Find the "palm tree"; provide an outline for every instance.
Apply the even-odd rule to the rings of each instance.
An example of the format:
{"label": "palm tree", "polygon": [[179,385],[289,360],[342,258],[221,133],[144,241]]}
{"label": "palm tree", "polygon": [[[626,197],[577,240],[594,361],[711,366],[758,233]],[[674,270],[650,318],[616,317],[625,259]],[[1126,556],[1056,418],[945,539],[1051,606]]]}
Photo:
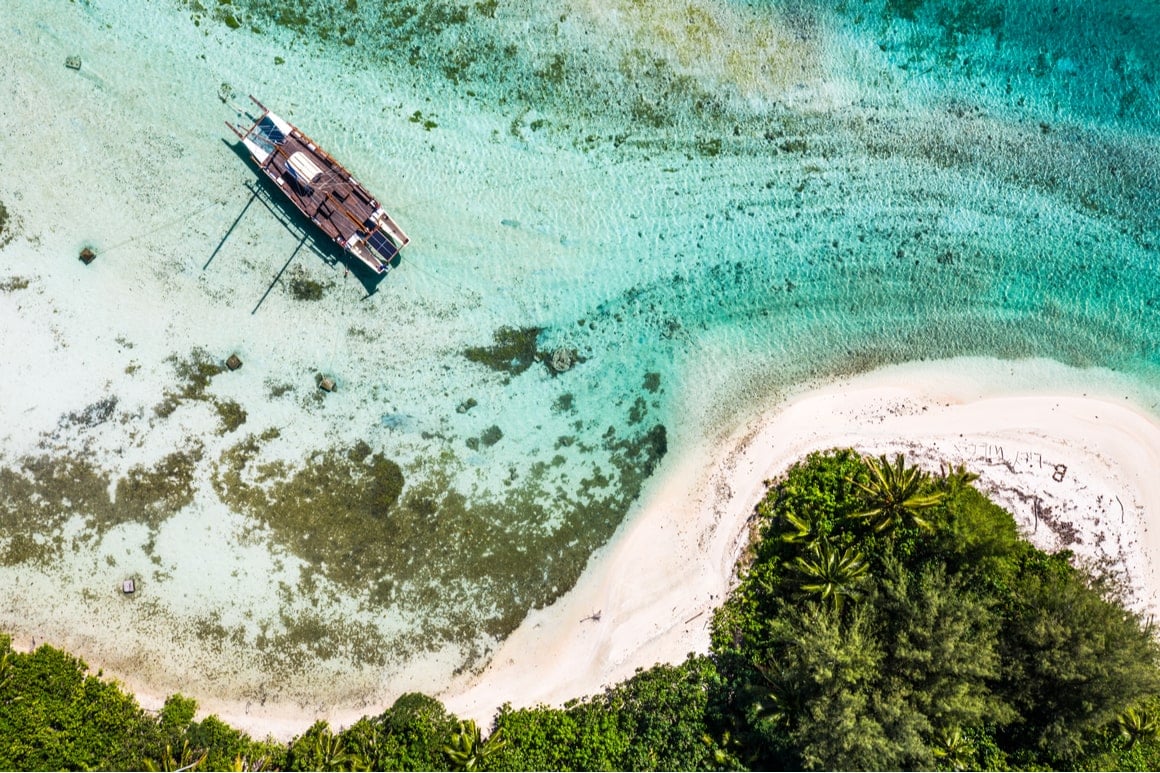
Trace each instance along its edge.
{"label": "palm tree", "polygon": [[481,731],[473,719],[459,722],[459,731],[452,734],[450,743],[443,750],[450,760],[450,770],[473,771],[488,757],[497,752],[505,745],[501,728],[486,739],[482,739]]}
{"label": "palm tree", "polygon": [[781,540],[788,543],[803,542],[811,542],[817,538],[814,523],[809,519],[786,512],[783,516],[785,528],[780,536]]}
{"label": "palm tree", "polygon": [[6,651],[0,658],[0,689],[3,689],[11,680],[13,675],[12,670],[12,651]]}
{"label": "palm tree", "polygon": [[1138,709],[1131,707],[1118,716],[1117,722],[1123,735],[1129,739],[1129,747],[1133,746],[1140,741],[1155,740],[1160,734],[1160,722],[1152,712],[1146,709]]}
{"label": "palm tree", "polygon": [[956,771],[964,770],[970,767],[975,749],[971,742],[964,737],[958,727],[941,732],[934,740],[933,755],[941,763]]}
{"label": "palm tree", "polygon": [[348,768],[353,771],[364,770],[373,770],[381,768],[380,759],[383,753],[383,742],[379,732],[379,726],[370,722],[360,721],[350,728],[344,735],[347,743],[346,748],[346,754],[348,758]]}
{"label": "palm tree", "polygon": [[728,771],[741,769],[742,765],[734,750],[741,751],[741,746],[727,729],[723,734],[721,741],[717,742],[712,735],[707,732],[702,734],[701,741],[710,751],[714,763],[718,769]]}
{"label": "palm tree", "polygon": [[143,761],[143,766],[147,770],[174,771],[178,773],[195,770],[207,757],[208,751],[195,749],[190,746],[188,740],[183,740],[182,747],[179,754],[175,756],[170,745],[166,744],[160,763],[148,758]]}
{"label": "palm tree", "polygon": [[957,491],[966,485],[971,483],[980,478],[978,474],[971,472],[961,463],[953,467],[948,463],[940,463],[940,476],[943,487],[949,492]]}
{"label": "palm tree", "polygon": [[788,728],[804,710],[799,690],[787,681],[777,666],[763,666],[757,663],[756,668],[764,682],[750,684],[748,690],[755,698],[750,706],[756,721],[768,721],[781,728]]}
{"label": "palm tree", "polygon": [[830,601],[836,609],[840,610],[846,598],[857,597],[859,583],[869,570],[869,564],[858,551],[851,547],[841,551],[823,539],[811,545],[809,555],[795,557],[794,565],[805,580],[799,588],[807,593],[816,594],[824,601]]}
{"label": "palm tree", "polygon": [[898,454],[893,465],[889,463],[884,455],[876,459],[868,457],[864,458],[869,474],[869,482],[851,481],[866,497],[871,507],[855,514],[855,518],[868,518],[875,532],[889,532],[906,523],[928,531],[933,527],[920,513],[940,504],[947,494],[943,491],[921,493],[928,479],[928,475],[916,467],[906,467],[904,455]]}
{"label": "palm tree", "polygon": [[331,770],[352,769],[351,763],[355,760],[347,752],[343,738],[326,728],[314,737],[312,749],[313,763],[321,770]]}
{"label": "palm tree", "polygon": [[233,773],[257,773],[264,770],[269,761],[268,757],[264,756],[260,756],[253,760],[251,760],[239,752],[233,760],[229,769]]}

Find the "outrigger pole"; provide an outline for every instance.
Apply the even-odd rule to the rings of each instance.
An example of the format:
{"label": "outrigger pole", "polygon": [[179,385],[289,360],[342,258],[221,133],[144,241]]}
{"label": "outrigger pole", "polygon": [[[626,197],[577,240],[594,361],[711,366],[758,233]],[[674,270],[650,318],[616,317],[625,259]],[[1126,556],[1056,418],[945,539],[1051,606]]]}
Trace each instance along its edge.
{"label": "outrigger pole", "polygon": [[[269,111],[261,102],[252,95],[248,95],[250,100],[263,111],[263,115],[256,120],[251,128],[251,131]],[[236,126],[227,120],[226,125],[243,141],[249,132],[243,132]],[[230,104],[240,115],[242,112],[238,107]]]}

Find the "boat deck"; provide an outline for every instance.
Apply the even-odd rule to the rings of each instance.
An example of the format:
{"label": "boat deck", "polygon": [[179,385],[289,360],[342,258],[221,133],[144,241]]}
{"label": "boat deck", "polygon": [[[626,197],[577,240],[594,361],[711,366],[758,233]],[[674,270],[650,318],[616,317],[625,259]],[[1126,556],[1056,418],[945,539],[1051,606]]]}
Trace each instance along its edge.
{"label": "boat deck", "polygon": [[303,214],[307,216],[335,242],[378,273],[385,273],[391,262],[409,239],[373,196],[339,163],[297,128],[267,110],[248,132],[237,132],[260,168]]}
{"label": "boat deck", "polygon": [[[294,129],[263,166],[263,170],[295,204],[335,240],[345,243],[350,236],[373,225],[372,217],[379,205],[364,192],[353,185],[345,170]],[[288,163],[293,153],[305,153],[322,172],[323,178],[316,183],[302,182]]]}

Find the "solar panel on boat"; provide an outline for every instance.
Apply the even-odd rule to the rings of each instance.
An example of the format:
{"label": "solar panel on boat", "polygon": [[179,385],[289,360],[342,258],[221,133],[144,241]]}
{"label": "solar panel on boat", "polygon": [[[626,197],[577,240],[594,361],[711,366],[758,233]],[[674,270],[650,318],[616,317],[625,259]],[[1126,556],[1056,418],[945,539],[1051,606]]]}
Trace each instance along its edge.
{"label": "solar panel on boat", "polygon": [[398,249],[383,233],[375,231],[368,237],[367,242],[381,255],[389,261],[398,253]]}
{"label": "solar panel on boat", "polygon": [[285,140],[285,135],[268,115],[262,118],[259,122],[259,127],[262,133],[270,139],[274,144],[279,144]]}

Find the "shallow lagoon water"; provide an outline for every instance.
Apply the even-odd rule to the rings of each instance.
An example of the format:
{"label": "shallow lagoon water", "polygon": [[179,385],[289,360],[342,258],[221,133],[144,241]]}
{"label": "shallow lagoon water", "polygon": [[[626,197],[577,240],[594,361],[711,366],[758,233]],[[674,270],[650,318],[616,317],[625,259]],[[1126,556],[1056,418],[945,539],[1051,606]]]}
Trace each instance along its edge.
{"label": "shallow lagoon water", "polygon": [[[477,668],[527,611],[563,594],[636,504],[657,470],[799,385],[896,362],[977,354],[1110,368],[1137,379],[1139,401],[1155,410],[1160,356],[1160,160],[1156,6],[1142,3],[861,3],[619,2],[358,4],[237,1],[230,3],[19,3],[4,23],[0,201],[10,213],[0,260],[5,327],[0,355],[21,378],[0,387],[3,577],[16,591],[0,610],[0,623],[23,639],[55,640],[152,689],[251,702],[377,706],[406,689],[435,690],[454,673]],[[229,144],[248,92],[287,116],[360,175],[414,238],[401,266],[376,286],[351,273],[279,206],[250,201],[254,172]],[[547,364],[557,351],[575,352],[575,366],[557,374]],[[135,599],[115,595],[122,576],[140,579]],[[88,242],[100,255],[87,269],[73,257]],[[315,388],[322,373],[339,381],[333,395]],[[235,350],[246,364],[234,373],[220,365]],[[72,52],[85,60],[78,73],[62,67]]]}

